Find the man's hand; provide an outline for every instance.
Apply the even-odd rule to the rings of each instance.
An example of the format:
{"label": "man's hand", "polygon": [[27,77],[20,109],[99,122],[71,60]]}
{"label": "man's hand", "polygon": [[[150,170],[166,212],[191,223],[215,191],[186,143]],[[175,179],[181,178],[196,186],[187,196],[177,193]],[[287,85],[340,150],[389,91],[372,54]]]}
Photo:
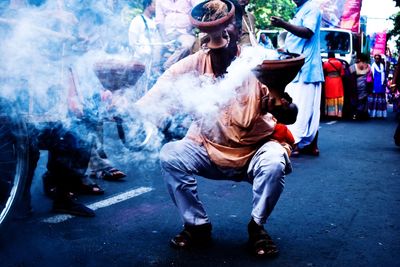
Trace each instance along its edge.
{"label": "man's hand", "polygon": [[314,33],[309,29],[305,27],[301,26],[297,26],[286,21],[279,17],[273,16],[271,16],[270,19],[271,25],[282,28],[295,35],[301,38],[310,39],[313,35]]}
{"label": "man's hand", "polygon": [[281,143],[286,143],[293,147],[295,141],[293,136],[289,129],[288,129],[286,125],[279,123],[277,123],[275,127],[273,134],[272,132],[271,138]]}
{"label": "man's hand", "polygon": [[278,109],[279,110],[284,109],[288,109],[292,101],[291,97],[286,93],[285,93],[284,97],[280,98],[278,102],[274,96],[268,95],[263,97],[262,100],[262,111],[264,114],[268,112],[271,113]]}
{"label": "man's hand", "polygon": [[277,27],[284,28],[284,27],[286,23],[286,21],[279,17],[275,16],[271,16],[270,19],[271,25]]}
{"label": "man's hand", "polygon": [[296,120],[298,111],[297,107],[292,101],[291,97],[287,93],[280,99],[280,103],[278,106],[277,103],[278,101],[273,97],[269,95],[262,97],[261,110],[263,114],[267,113],[271,113],[280,123],[285,124],[293,124]]}

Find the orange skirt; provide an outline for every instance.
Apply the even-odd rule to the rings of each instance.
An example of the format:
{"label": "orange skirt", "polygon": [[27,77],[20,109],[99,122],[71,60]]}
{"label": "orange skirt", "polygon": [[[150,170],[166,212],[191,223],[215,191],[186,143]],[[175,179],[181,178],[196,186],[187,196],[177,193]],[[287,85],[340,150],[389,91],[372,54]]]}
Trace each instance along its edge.
{"label": "orange skirt", "polygon": [[342,117],[342,113],[343,107],[344,97],[340,97],[336,98],[327,98],[325,104],[325,113],[327,116],[338,117]]}

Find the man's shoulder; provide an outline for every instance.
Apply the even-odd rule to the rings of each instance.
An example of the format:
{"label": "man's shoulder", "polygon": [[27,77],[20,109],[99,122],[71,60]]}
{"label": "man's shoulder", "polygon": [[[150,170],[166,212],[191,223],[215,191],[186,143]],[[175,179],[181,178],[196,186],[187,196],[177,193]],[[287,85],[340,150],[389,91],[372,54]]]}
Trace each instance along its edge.
{"label": "man's shoulder", "polygon": [[313,1],[310,1],[310,0],[303,4],[303,6],[299,9],[302,10],[304,12],[317,12],[322,13],[322,12],[319,5]]}
{"label": "man's shoulder", "polygon": [[314,1],[310,0],[306,1],[308,2],[305,2],[303,6],[307,8],[315,8],[319,9],[320,7],[321,6]]}

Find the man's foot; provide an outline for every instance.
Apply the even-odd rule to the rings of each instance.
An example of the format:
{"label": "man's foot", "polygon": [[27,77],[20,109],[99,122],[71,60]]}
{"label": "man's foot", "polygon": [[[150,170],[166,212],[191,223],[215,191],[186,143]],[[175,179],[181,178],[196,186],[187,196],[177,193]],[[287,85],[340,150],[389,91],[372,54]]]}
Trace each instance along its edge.
{"label": "man's foot", "polygon": [[83,176],[79,178],[81,179],[79,180],[75,186],[74,191],[80,194],[89,195],[103,195],[105,191],[90,178],[86,175]]}
{"label": "man's foot", "polygon": [[54,200],[53,205],[53,212],[59,213],[68,214],[85,217],[94,217],[95,215],[94,211],[86,206],[75,201],[71,199],[65,198],[67,199],[58,200]]}
{"label": "man's foot", "polygon": [[319,156],[320,152],[318,147],[316,144],[312,143],[312,144],[306,146],[302,148],[298,148],[298,147],[299,146],[295,145],[292,151],[291,156],[295,157],[301,155],[306,155]]}
{"label": "man's foot", "polygon": [[113,167],[109,167],[101,171],[100,172],[98,177],[104,180],[113,181],[119,180],[122,178],[126,177],[127,175],[118,169]]}
{"label": "man's foot", "polygon": [[248,230],[249,238],[248,242],[250,250],[256,257],[264,258],[265,257],[274,257],[278,255],[279,251],[277,247],[262,225],[258,225],[252,218],[248,226]]}
{"label": "man's foot", "polygon": [[300,154],[316,156],[319,156],[320,153],[319,148],[315,145],[308,145],[310,146],[306,146],[298,151],[300,151]]}
{"label": "man's foot", "polygon": [[211,233],[212,229],[212,225],[209,223],[205,224],[199,225],[191,225],[185,224],[184,229],[180,233],[170,240],[171,247],[186,249],[194,246],[199,247],[206,247],[210,245],[212,240]]}

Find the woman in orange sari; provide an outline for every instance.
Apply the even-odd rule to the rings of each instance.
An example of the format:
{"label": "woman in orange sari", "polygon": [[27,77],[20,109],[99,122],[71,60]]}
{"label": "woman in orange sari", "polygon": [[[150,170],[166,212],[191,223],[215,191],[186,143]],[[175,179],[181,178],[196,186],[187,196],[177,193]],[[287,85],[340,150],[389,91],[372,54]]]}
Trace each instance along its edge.
{"label": "woman in orange sari", "polygon": [[325,116],[336,117],[341,118],[342,114],[344,98],[344,93],[342,77],[344,74],[344,69],[341,61],[335,58],[334,53],[330,52],[328,55],[328,60],[323,63],[323,68],[325,76]]}

